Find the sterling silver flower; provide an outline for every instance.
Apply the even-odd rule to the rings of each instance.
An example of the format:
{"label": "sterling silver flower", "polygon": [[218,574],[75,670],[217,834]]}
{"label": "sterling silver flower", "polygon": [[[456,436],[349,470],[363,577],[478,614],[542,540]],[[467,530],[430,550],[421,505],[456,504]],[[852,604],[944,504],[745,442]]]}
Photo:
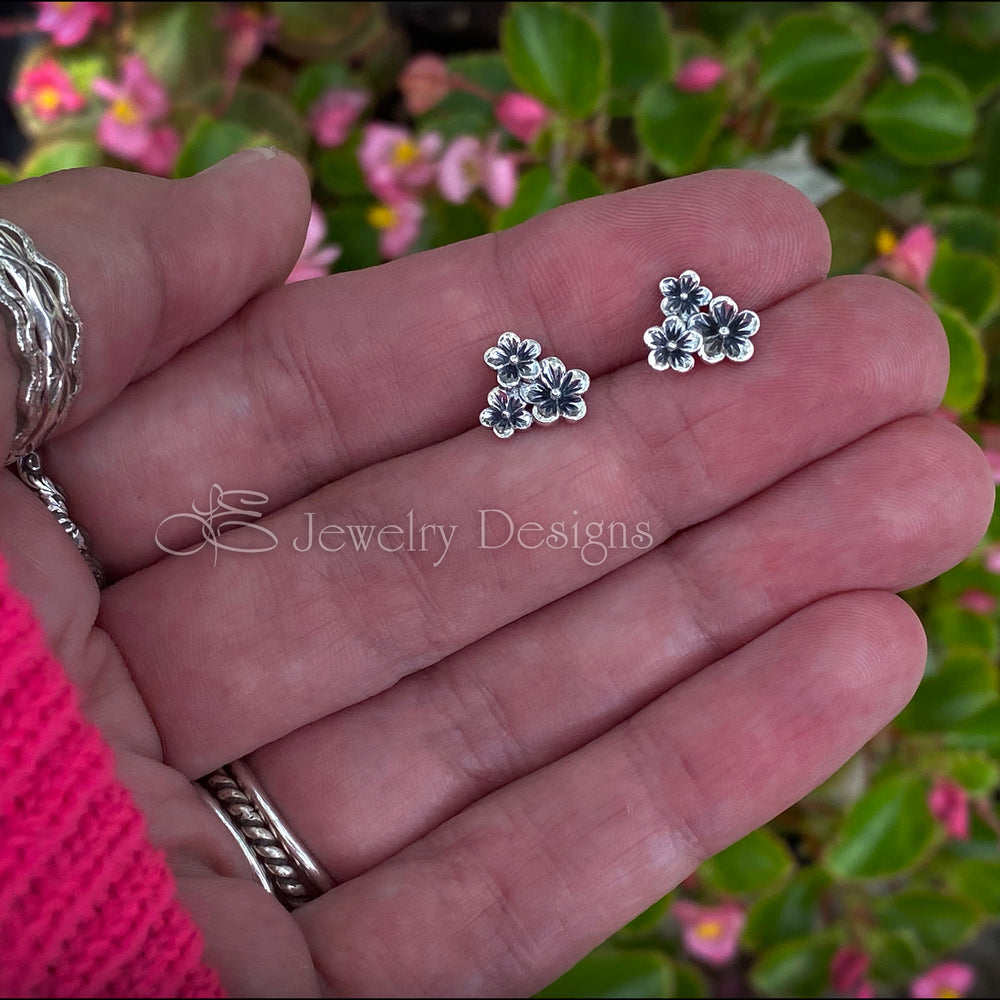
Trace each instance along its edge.
{"label": "sterling silver flower", "polygon": [[665,316],[676,316],[686,323],[711,301],[712,293],[708,288],[702,285],[700,277],[696,271],[689,269],[684,271],[677,277],[667,277],[661,280],[659,287],[662,295],[661,310]]}
{"label": "sterling silver flower", "polygon": [[521,395],[525,403],[531,404],[533,417],[538,423],[552,423],[560,417],[573,421],[581,419],[586,414],[586,404],[582,397],[589,388],[590,379],[586,372],[577,369],[567,371],[562,361],[554,356],[541,360],[539,374],[536,380],[520,387]]}
{"label": "sterling silver flower", "polygon": [[726,358],[738,362],[745,362],[752,356],[754,348],[750,339],[759,329],[759,316],[751,310],[740,310],[732,298],[726,296],[716,296],[710,303],[707,312],[696,315],[691,321],[690,330],[701,335],[703,342],[698,354],[707,362],[713,364]]}
{"label": "sterling silver flower", "polygon": [[480,414],[480,423],[484,426],[492,429],[496,436],[503,439],[511,437],[516,430],[525,430],[532,425],[532,416],[520,396],[498,385],[488,393],[488,405]]}
{"label": "sterling silver flower", "polygon": [[677,316],[668,316],[661,326],[649,328],[644,335],[644,341],[649,348],[648,363],[657,371],[672,369],[679,372],[691,371],[695,362],[694,355],[702,347],[702,335],[690,328]]}
{"label": "sterling silver flower", "polygon": [[523,381],[532,381],[538,377],[540,368],[538,360],[541,350],[539,343],[530,339],[521,340],[517,335],[511,332],[505,332],[500,336],[497,347],[492,347],[485,352],[484,359],[487,365],[497,371],[497,378],[499,385],[505,388],[513,388]]}

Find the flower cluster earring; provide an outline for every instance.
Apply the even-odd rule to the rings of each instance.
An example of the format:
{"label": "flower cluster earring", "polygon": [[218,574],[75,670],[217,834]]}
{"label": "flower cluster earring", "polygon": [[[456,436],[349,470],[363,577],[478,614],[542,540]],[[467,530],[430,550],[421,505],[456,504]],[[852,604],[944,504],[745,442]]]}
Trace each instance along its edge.
{"label": "flower cluster earring", "polygon": [[488,406],[480,413],[480,424],[489,428],[500,438],[510,438],[517,430],[526,430],[535,422],[548,425],[561,418],[572,421],[580,420],[586,413],[586,404],[582,397],[589,387],[590,379],[585,371],[574,369],[568,370],[558,357],[540,359],[541,347],[537,341],[520,338],[510,331],[500,335],[497,346],[489,348],[484,355],[485,364],[496,371],[498,384],[488,395]]}
{"label": "flower cluster earring", "polygon": [[724,295],[716,296],[702,283],[699,274],[691,269],[683,271],[678,277],[667,277],[661,280],[659,287],[662,295],[661,306],[665,319],[661,325],[647,329],[643,339],[649,349],[648,362],[656,370],[690,371],[694,366],[696,354],[708,363],[715,364],[727,358],[737,362],[745,362],[752,356],[754,348],[751,339],[759,328],[759,316],[751,310],[741,310],[732,298]]}

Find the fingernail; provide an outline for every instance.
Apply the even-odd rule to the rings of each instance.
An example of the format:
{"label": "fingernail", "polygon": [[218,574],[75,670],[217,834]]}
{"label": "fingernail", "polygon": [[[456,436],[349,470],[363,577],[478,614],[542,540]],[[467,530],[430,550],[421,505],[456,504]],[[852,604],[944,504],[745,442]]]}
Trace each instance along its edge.
{"label": "fingernail", "polygon": [[262,146],[242,150],[232,154],[224,159],[204,169],[201,173],[207,173],[219,169],[226,169],[252,162],[274,159],[285,154],[274,146]]}

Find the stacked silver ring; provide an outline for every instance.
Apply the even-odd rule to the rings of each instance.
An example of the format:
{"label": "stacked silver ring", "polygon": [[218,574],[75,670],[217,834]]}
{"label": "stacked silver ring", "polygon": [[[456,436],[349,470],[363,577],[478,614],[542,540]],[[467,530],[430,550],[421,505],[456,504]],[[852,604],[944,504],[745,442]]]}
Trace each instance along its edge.
{"label": "stacked silver ring", "polygon": [[260,785],[246,761],[239,759],[201,779],[200,783],[209,802],[237,841],[257,880],[289,910],[293,910],[334,887],[334,881],[292,832]]}
{"label": "stacked silver ring", "polygon": [[0,218],[0,302],[13,319],[11,334],[16,358],[22,374],[17,402],[17,429],[11,450],[4,464],[34,452],[63,417],[80,384],[79,363],[81,323],[69,299],[67,278],[63,271],[39,253],[28,235],[19,226]]}

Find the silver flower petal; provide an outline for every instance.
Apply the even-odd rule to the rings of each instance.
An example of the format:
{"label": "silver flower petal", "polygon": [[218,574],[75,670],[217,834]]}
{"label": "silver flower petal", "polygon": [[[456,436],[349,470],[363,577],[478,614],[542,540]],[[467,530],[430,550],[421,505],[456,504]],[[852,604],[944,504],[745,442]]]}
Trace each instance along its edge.
{"label": "silver flower petal", "polygon": [[745,362],[751,357],[754,351],[754,344],[748,339],[732,337],[726,339],[723,347],[726,357],[735,362]]}
{"label": "silver flower petal", "polygon": [[560,408],[561,416],[567,420],[574,421],[582,419],[586,413],[586,403],[582,398],[567,400]]}

